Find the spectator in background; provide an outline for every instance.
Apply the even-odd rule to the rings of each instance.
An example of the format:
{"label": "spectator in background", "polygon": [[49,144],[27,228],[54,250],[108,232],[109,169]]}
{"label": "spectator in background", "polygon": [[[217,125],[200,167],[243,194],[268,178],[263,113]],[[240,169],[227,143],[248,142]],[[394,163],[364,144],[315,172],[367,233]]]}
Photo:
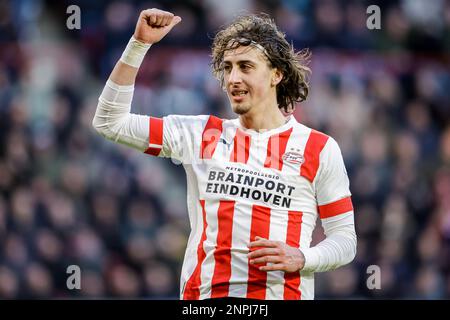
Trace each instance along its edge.
{"label": "spectator in background", "polygon": [[[0,279],[0,298],[32,297],[27,294],[23,268],[14,267],[18,259],[10,254],[11,239],[22,239],[16,247],[25,264],[37,261],[48,271],[54,289],[48,292],[50,298],[80,296],[89,298],[118,296],[109,283],[108,271],[119,256],[142,283],[139,298],[176,298],[180,289],[176,279],[181,263],[172,257],[178,249],[162,250],[165,239],[178,232],[178,247],[186,244],[188,232],[184,200],[185,182],[180,167],[118,148],[93,135],[91,130],[92,110],[105,79],[122,50],[123,42],[115,42],[115,48],[106,47],[105,36],[111,39],[112,31],[105,18],[111,7],[121,7],[109,1],[76,1],[82,10],[82,29],[65,30],[66,9],[73,1],[54,2],[31,1],[0,1]],[[323,28],[314,13],[320,1],[283,0],[279,1],[258,1],[259,9],[268,10],[296,47],[311,47],[314,52],[311,67],[314,71],[311,80],[313,89],[307,102],[297,105],[295,115],[298,120],[332,134],[342,147],[353,191],[353,202],[357,212],[358,253],[352,266],[357,267],[358,285],[332,289],[323,284],[334,272],[317,276],[316,298],[339,297],[400,299],[419,296],[423,298],[450,298],[448,172],[450,161],[450,71],[445,57],[450,47],[450,3],[446,1],[385,1],[365,4],[377,4],[381,7],[382,29],[369,31],[353,17],[352,1],[334,1],[341,9],[342,27],[346,32],[337,34],[343,42],[336,47],[320,41],[325,50],[318,48],[315,36]],[[182,91],[206,103],[202,112],[226,118],[230,117],[226,97],[217,87],[208,70],[209,53],[206,46],[219,24],[213,21],[208,1],[195,1],[195,6],[183,1],[162,1],[167,10],[183,13],[183,28],[175,28],[161,45],[155,46],[143,65],[136,86],[133,108],[143,113],[148,111],[144,102],[159,94],[151,79],[158,78],[162,68],[169,69],[167,82],[161,89]],[[389,197],[373,200],[381,192],[358,194],[359,168],[374,167],[363,154],[365,139],[359,139],[367,127],[383,132],[387,160],[380,164],[382,173],[388,171],[393,174],[381,182],[382,193],[394,192],[402,201],[409,222],[406,245],[388,258],[381,255],[382,241],[390,228],[381,227],[391,208]],[[149,200],[163,218],[154,220],[159,233],[146,235],[148,243],[155,244],[140,256],[133,253],[144,244],[138,236],[121,237],[120,228],[130,223],[127,208],[143,197]],[[97,269],[84,266],[71,249],[72,235],[86,225],[93,228],[105,251]],[[418,102],[424,105],[430,121],[426,128],[434,128],[438,145],[428,153],[419,152],[421,144],[414,127],[409,125],[408,106]],[[88,179],[74,189],[62,182],[63,167],[75,160],[83,165]],[[70,263],[82,266],[82,291],[67,290],[65,269]],[[381,290],[368,290],[366,268],[372,264],[379,265],[382,271]],[[186,80],[185,67],[195,63],[196,83],[174,81],[174,74]],[[424,289],[418,273],[427,270],[425,279],[441,279],[443,289],[432,285]],[[367,48],[345,38],[362,27],[366,34],[361,37]],[[31,214],[16,215],[18,199],[25,199],[22,210],[27,207]],[[434,20],[430,27],[421,28],[421,13]],[[130,5],[133,16],[142,8],[143,2],[135,1]],[[249,12],[257,12],[254,0],[244,4]],[[422,11],[419,2],[442,8]],[[107,197],[96,205],[98,189]],[[135,23],[129,19],[122,27],[129,30]],[[43,253],[40,248],[50,242],[51,251]],[[40,105],[46,111],[37,122]],[[55,260],[64,271],[55,272]],[[33,228],[31,234],[18,226]],[[415,6],[413,14],[405,6]],[[434,38],[429,47],[426,37]],[[185,109],[186,114],[199,112]],[[323,110],[336,111],[327,115]]]}

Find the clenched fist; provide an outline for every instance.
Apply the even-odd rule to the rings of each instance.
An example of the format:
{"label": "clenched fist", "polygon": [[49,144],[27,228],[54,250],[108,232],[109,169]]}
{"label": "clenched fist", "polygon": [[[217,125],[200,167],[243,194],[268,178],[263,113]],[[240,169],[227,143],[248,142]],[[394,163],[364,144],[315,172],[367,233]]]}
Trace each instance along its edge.
{"label": "clenched fist", "polygon": [[135,29],[134,38],[142,42],[146,43],[153,44],[159,41],[176,25],[181,21],[181,18],[169,12],[152,8],[154,9],[148,9],[141,12]]}

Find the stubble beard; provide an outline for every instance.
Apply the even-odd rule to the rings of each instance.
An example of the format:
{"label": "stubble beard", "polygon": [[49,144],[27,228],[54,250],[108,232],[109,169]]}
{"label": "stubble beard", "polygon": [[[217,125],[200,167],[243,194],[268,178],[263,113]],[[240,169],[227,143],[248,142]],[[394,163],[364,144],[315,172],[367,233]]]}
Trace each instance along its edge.
{"label": "stubble beard", "polygon": [[239,104],[234,104],[232,107],[234,112],[239,115],[243,115],[247,113],[250,109],[250,107],[249,105]]}

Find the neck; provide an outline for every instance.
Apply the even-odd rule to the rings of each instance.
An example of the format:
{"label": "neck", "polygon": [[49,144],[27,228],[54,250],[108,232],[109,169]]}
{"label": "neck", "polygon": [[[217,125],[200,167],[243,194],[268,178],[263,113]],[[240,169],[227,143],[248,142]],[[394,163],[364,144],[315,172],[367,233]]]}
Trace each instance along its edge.
{"label": "neck", "polygon": [[281,111],[277,108],[267,108],[264,112],[258,111],[260,112],[254,113],[249,112],[239,117],[241,123],[245,128],[252,129],[258,132],[262,130],[269,130],[277,128],[285,124],[287,120]]}

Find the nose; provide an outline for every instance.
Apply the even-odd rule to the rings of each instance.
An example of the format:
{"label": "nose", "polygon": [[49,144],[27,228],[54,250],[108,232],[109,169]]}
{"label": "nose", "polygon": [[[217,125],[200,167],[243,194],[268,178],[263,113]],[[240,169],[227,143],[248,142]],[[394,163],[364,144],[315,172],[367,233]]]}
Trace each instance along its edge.
{"label": "nose", "polygon": [[229,84],[240,83],[242,82],[241,74],[238,69],[239,68],[233,68],[230,72],[228,79]]}

